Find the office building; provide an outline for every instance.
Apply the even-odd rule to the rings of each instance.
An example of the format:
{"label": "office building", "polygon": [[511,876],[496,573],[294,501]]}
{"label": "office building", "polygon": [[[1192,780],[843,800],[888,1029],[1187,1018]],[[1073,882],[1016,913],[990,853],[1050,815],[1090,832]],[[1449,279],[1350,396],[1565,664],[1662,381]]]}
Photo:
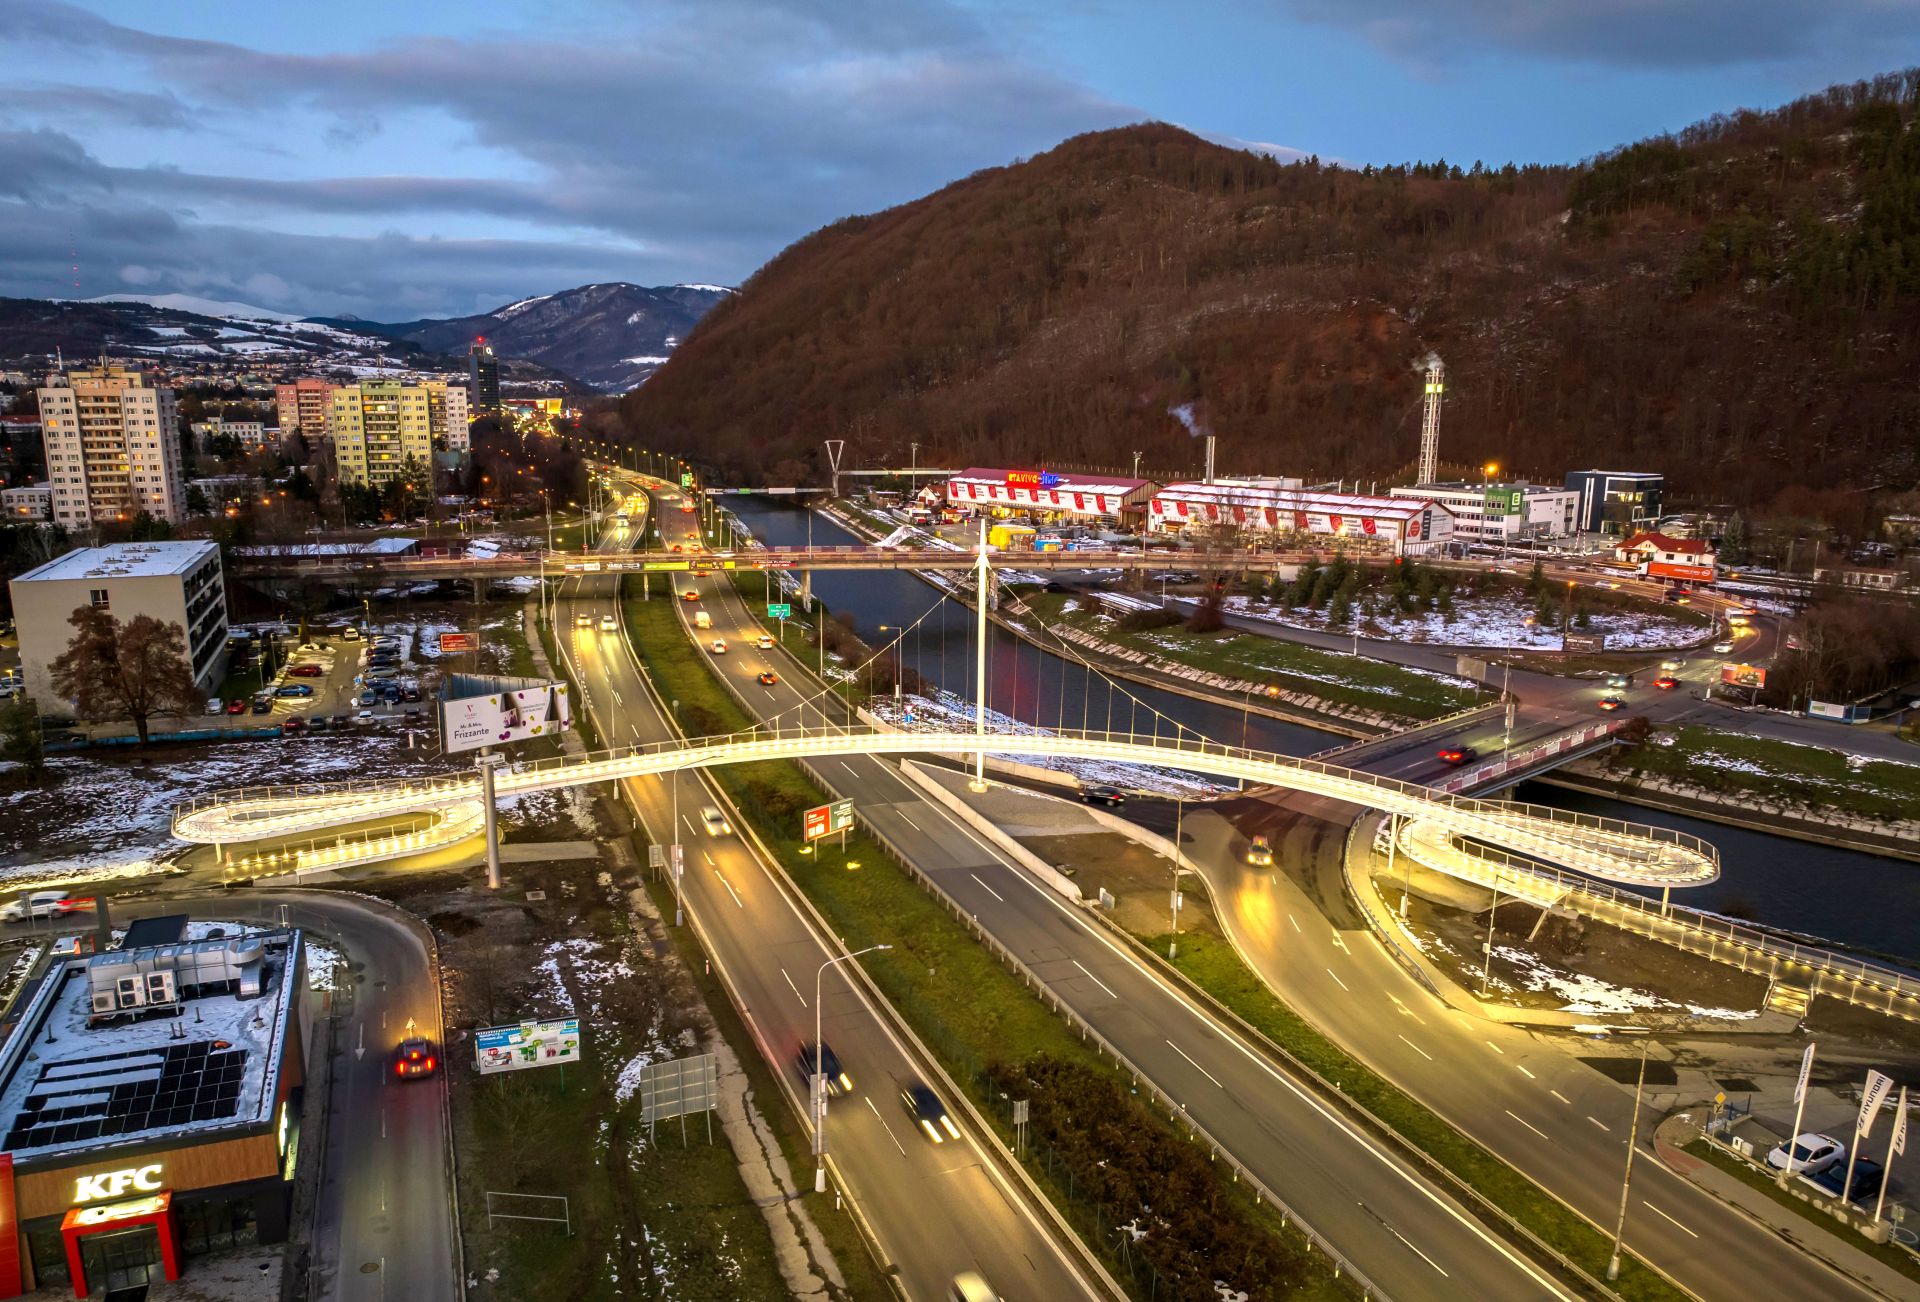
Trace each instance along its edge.
{"label": "office building", "polygon": [[206,420],[192,423],[190,427],[197,452],[209,452],[212,440],[223,437],[234,438],[245,452],[255,452],[265,447],[268,433],[263,423],[256,421],[237,421],[215,416]]}
{"label": "office building", "polygon": [[1431,501],[1303,489],[1297,481],[1216,479],[1205,481],[1167,484],[1148,502],[1148,528],[1157,533],[1204,533],[1217,529],[1279,537],[1298,536],[1313,544],[1326,537],[1362,547],[1373,546],[1397,555],[1420,554],[1443,546],[1454,537],[1454,519],[1446,507]]}
{"label": "office building", "polygon": [[425,382],[429,403],[429,417],[431,436],[449,451],[464,452],[470,449],[469,424],[469,394],[467,388],[457,382],[431,380]]}
{"label": "office building", "polygon": [[331,398],[331,428],[338,475],[342,483],[364,483],[380,487],[404,472],[409,462],[430,468],[432,449],[431,399],[427,388],[391,380],[370,380],[334,389]]}
{"label": "office building", "polygon": [[312,1033],[302,934],[298,929],[211,935],[178,916],[135,919],[121,948],[86,954],[84,944],[69,946],[26,998],[0,1060],[0,1299],[58,1287],[79,1298],[119,1295],[191,1273],[191,1257],[209,1251],[283,1242],[288,1236],[294,1178],[301,1158],[305,1047]]}
{"label": "office building", "polygon": [[501,409],[499,377],[499,365],[492,348],[482,336],[474,341],[469,350],[469,386],[472,412],[476,415],[498,415]]}
{"label": "office building", "polygon": [[281,437],[289,439],[297,432],[314,441],[328,436],[333,386],[326,381],[315,377],[303,377],[291,383],[277,385],[275,391]]}
{"label": "office building", "polygon": [[38,394],[55,523],[81,531],[109,522],[130,521],[141,512],[175,523],[185,519],[184,484],[173,390],[155,385],[143,372],[116,365],[50,375]]}
{"label": "office building", "polygon": [[10,523],[48,522],[52,520],[52,486],[48,481],[0,490],[0,508]]}
{"label": "office building", "polygon": [[1507,545],[1525,540],[1561,538],[1574,532],[1580,495],[1570,489],[1536,485],[1522,481],[1509,483],[1452,482],[1393,487],[1390,496],[1433,501],[1445,506],[1454,519],[1455,541]]}
{"label": "office building", "polygon": [[1664,476],[1656,473],[1589,470],[1568,472],[1564,486],[1578,494],[1576,528],[1581,533],[1604,533],[1621,536],[1653,528],[1661,517],[1664,494]]}
{"label": "office building", "polygon": [[188,657],[197,683],[209,692],[223,678],[227,623],[220,552],[215,542],[201,540],[119,544],[74,550],[11,580],[10,587],[26,687],[46,715],[71,714],[69,703],[53,691],[50,664],[66,650],[75,632],[68,619],[79,606],[102,607],[124,624],[142,613],[184,629]]}

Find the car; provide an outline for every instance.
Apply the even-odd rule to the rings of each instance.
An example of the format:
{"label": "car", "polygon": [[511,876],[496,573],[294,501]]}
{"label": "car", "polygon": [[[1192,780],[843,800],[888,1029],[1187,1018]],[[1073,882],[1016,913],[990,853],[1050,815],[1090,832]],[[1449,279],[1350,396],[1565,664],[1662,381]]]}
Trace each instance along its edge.
{"label": "car", "polygon": [[1729,616],[1736,616],[1749,617],[1758,613],[1757,608],[1750,605],[1731,604],[1726,607]]}
{"label": "car", "polygon": [[296,734],[306,731],[306,720],[299,716],[291,716],[281,722],[281,732],[283,736]]}
{"label": "car", "polygon": [[1766,1162],[1770,1168],[1803,1174],[1813,1174],[1827,1169],[1846,1158],[1846,1144],[1822,1133],[1808,1132],[1800,1135],[1793,1141],[1790,1154],[1788,1144],[1784,1142],[1774,1147],[1767,1155]]}
{"label": "car", "polygon": [[411,725],[416,725],[424,722],[424,712],[416,708],[409,708],[404,713],[404,720]]}
{"label": "car", "polygon": [[728,649],[727,644],[724,638],[717,638],[712,643],[710,649],[713,654],[725,654]]}
{"label": "car", "polygon": [[763,685],[770,686],[776,685],[779,680],[777,674],[770,670],[766,670],[758,674],[757,678],[759,683]]}
{"label": "car", "polygon": [[1273,855],[1269,840],[1265,835],[1256,835],[1252,837],[1245,855],[1245,860],[1249,865],[1262,867],[1271,866],[1273,862]]}
{"label": "car", "polygon": [[1437,753],[1437,758],[1442,762],[1449,765],[1458,766],[1469,762],[1477,757],[1477,752],[1473,747],[1464,745],[1443,747]]}
{"label": "car", "polygon": [[335,730],[344,730],[351,724],[351,716],[346,713],[335,713],[331,718],[331,727]]}
{"label": "car", "polygon": [[70,898],[69,892],[58,890],[35,891],[22,898],[16,898],[0,909],[0,921],[17,922],[55,916],[68,911],[66,906]]}
{"label": "car", "polygon": [[329,716],[322,714],[316,714],[309,719],[307,725],[309,732],[327,731],[330,727]]}
{"label": "car", "polygon": [[361,709],[354,715],[353,721],[356,726],[371,726],[377,722],[377,717],[371,709]]}
{"label": "car", "polygon": [[394,1054],[394,1071],[397,1079],[406,1080],[422,1079],[433,1076],[438,1068],[437,1054],[431,1042],[424,1037],[412,1036],[401,1041]]}
{"label": "car", "polygon": [[688,589],[681,592],[680,599],[684,602],[696,602],[700,600],[699,593],[692,589]]}
{"label": "car", "polygon": [[403,683],[401,687],[401,695],[403,700],[409,702],[420,702],[422,698],[422,692],[418,684]]}
{"label": "car", "polygon": [[370,688],[361,692],[357,699],[359,705],[363,707],[370,707],[375,704],[378,698],[376,691]]}
{"label": "car", "polygon": [[289,668],[288,672],[289,676],[298,677],[321,677],[326,675],[326,669],[320,665],[312,663],[300,663]]}
{"label": "car", "polygon": [[353,626],[348,626],[341,631],[340,636],[343,641],[353,642],[361,640],[362,635],[359,629]]}
{"label": "car", "polygon": [[308,684],[285,684],[276,689],[274,693],[276,697],[285,699],[302,698],[311,698],[314,694],[314,689]]}
{"label": "car", "polygon": [[387,683],[380,686],[379,693],[380,700],[386,703],[395,704],[399,703],[402,694],[397,684]]}
{"label": "car", "polygon": [[248,701],[243,698],[236,698],[228,702],[225,713],[231,716],[244,715],[248,709]]}
{"label": "car", "polygon": [[592,618],[589,614],[576,614],[575,623],[576,628],[589,629],[592,627]]}
{"label": "car", "polygon": [[1609,696],[1601,699],[1598,706],[1602,711],[1613,712],[1624,708],[1626,703],[1623,699],[1616,696]]}
{"label": "car", "polygon": [[1652,685],[1657,689],[1663,691],[1670,691],[1676,689],[1679,685],[1679,680],[1671,675],[1663,675],[1652,680]]}
{"label": "car", "polygon": [[937,1144],[960,1138],[960,1133],[944,1106],[932,1090],[922,1083],[915,1082],[901,1089],[900,1096],[904,1107],[932,1143]]}
{"label": "car", "polygon": [[1612,672],[1606,675],[1605,685],[1610,688],[1626,688],[1632,686],[1634,681],[1632,673]]}
{"label": "car", "polygon": [[1677,659],[1668,659],[1662,661],[1660,665],[1661,670],[1668,673],[1678,673],[1684,666],[1684,662]]}
{"label": "car", "polygon": [[1736,629],[1744,629],[1750,626],[1750,621],[1747,616],[1739,614],[1730,614],[1728,618],[1728,622],[1730,626]]}
{"label": "car", "polygon": [[273,702],[271,696],[258,696],[251,703],[251,713],[255,715],[267,714],[271,712]]}
{"label": "car", "polygon": [[1001,1302],[1000,1297],[979,1273],[967,1270],[953,1277],[948,1292],[949,1302]]}
{"label": "car", "polygon": [[818,1044],[803,1042],[799,1046],[795,1056],[795,1064],[803,1081],[810,1083],[818,1065],[820,1074],[824,1076],[826,1093],[835,1096],[850,1092],[852,1087],[851,1079],[845,1072],[831,1046],[822,1041]]}
{"label": "car", "polygon": [[1126,795],[1122,789],[1106,784],[1082,785],[1079,798],[1088,805],[1101,805],[1115,808],[1125,803]]}
{"label": "car", "polygon": [[1734,651],[1734,643],[1730,640],[1715,643],[1712,648],[1713,652],[1717,654],[1728,654]]}
{"label": "car", "polygon": [[671,545],[671,552],[676,553],[681,553],[683,549],[681,544],[676,543]]}
{"label": "car", "polygon": [[368,670],[364,677],[369,683],[391,681],[397,680],[400,672],[396,666],[383,665]]}
{"label": "car", "polygon": [[732,829],[728,820],[718,807],[709,805],[702,808],[700,815],[702,824],[708,835],[718,837],[732,834]]}
{"label": "car", "polygon": [[[1884,1178],[1884,1167],[1873,1159],[1861,1157],[1852,1164],[1852,1188],[1847,1201],[1862,1205],[1879,1194]],[[1842,1197],[1842,1184],[1846,1180],[1849,1169],[1847,1163],[1837,1162],[1818,1171],[1800,1175],[1801,1180],[1834,1198]]]}
{"label": "car", "polygon": [[[204,713],[209,716],[222,716],[225,712],[225,703],[221,697],[208,698]],[[14,685],[10,681],[0,683],[0,687],[11,689]]]}
{"label": "car", "polygon": [[762,634],[756,639],[756,648],[762,650],[770,650],[774,648],[775,643],[772,635]]}
{"label": "car", "polygon": [[611,614],[604,614],[600,617],[599,626],[601,632],[613,632],[617,631],[617,623],[615,617]]}

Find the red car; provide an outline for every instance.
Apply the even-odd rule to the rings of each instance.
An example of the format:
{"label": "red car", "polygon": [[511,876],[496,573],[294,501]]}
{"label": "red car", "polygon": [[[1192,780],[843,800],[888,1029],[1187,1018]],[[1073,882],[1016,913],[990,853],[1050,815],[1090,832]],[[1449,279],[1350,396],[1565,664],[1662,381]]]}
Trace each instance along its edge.
{"label": "red car", "polygon": [[321,665],[309,663],[303,663],[292,666],[288,671],[289,676],[296,677],[320,677],[325,675],[326,671]]}
{"label": "red car", "polygon": [[1617,711],[1624,707],[1625,703],[1621,698],[1610,696],[1599,701],[1599,708],[1604,711],[1609,712]]}
{"label": "red car", "polygon": [[1437,753],[1437,758],[1446,764],[1457,766],[1467,763],[1476,757],[1477,752],[1471,746],[1453,746],[1441,749]]}
{"label": "red car", "polygon": [[437,1071],[437,1058],[431,1042],[423,1037],[414,1036],[402,1041],[395,1053],[394,1066],[395,1076],[400,1079],[418,1079],[432,1076]]}
{"label": "red car", "polygon": [[247,710],[247,702],[245,698],[236,698],[228,703],[225,713],[231,716],[245,714]]}
{"label": "red car", "polygon": [[1673,690],[1679,686],[1679,680],[1671,676],[1664,676],[1654,679],[1652,685],[1660,690],[1667,691]]}
{"label": "red car", "polygon": [[778,683],[777,675],[771,670],[762,672],[758,676],[758,680],[762,685],[772,686]]}

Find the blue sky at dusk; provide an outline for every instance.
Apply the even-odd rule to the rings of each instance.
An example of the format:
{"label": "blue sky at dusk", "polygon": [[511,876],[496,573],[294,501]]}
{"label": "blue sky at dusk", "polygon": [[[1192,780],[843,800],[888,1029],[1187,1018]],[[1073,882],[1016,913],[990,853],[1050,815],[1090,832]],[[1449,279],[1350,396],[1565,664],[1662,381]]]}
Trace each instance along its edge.
{"label": "blue sky at dusk", "polygon": [[738,282],[786,244],[834,218],[907,200],[977,169],[1039,152],[1078,132],[1160,118],[1216,139],[1349,161],[1566,162],[1740,106],[1761,107],[1911,62],[1920,37],[1916,0],[1200,0],[1175,5],[1089,0],[1035,6],[956,0],[563,0],[541,5],[344,0],[297,6],[209,0],[0,3],[0,37],[11,55],[0,75],[0,295],[51,297],[178,291],[279,309],[391,319],[463,313],[593,280]]}

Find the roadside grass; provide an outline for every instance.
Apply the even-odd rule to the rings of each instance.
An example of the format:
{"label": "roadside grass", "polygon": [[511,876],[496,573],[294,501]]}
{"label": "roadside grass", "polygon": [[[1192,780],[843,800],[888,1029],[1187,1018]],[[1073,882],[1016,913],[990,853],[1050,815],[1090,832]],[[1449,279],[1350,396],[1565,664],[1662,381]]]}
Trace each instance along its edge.
{"label": "roadside grass", "polygon": [[[1603,1278],[1612,1248],[1607,1237],[1536,1184],[1336,1046],[1284,1003],[1244,964],[1225,938],[1183,931],[1173,965],[1205,991],[1336,1087],[1373,1117],[1474,1188],[1542,1240],[1597,1278]],[[1634,1257],[1627,1256],[1614,1287],[1629,1302],[1674,1302],[1687,1296]],[[1164,957],[1171,937],[1163,934],[1139,939]]]}
{"label": "roadside grass", "polygon": [[1684,781],[1712,791],[1765,797],[1770,803],[1796,803],[1841,810],[1874,818],[1911,819],[1920,808],[1920,765],[1866,759],[1855,768],[1844,751],[1747,735],[1696,725],[1681,725],[1671,731],[1671,745],[1648,744],[1618,754],[1618,764],[1634,774],[1649,773]]}
{"label": "roadside grass", "polygon": [[1701,1158],[1747,1184],[1821,1229],[1915,1281],[1920,1281],[1920,1259],[1912,1252],[1893,1244],[1876,1244],[1862,1236],[1838,1228],[1832,1218],[1809,1202],[1795,1197],[1748,1163],[1724,1151],[1712,1142],[1702,1137],[1687,1145],[1685,1151]]}
{"label": "roadside grass", "polygon": [[1073,610],[1062,609],[1069,598],[1056,592],[1028,595],[1026,603],[1046,625],[1067,624],[1122,646],[1202,671],[1271,683],[1278,688],[1314,695],[1333,702],[1427,720],[1470,707],[1478,697],[1474,690],[1380,661],[1245,632],[1193,633],[1176,624],[1147,632],[1127,632],[1083,605]]}
{"label": "roadside grass", "polygon": [[[799,834],[800,810],[826,801],[826,795],[798,765],[773,761],[712,770],[797,887],[811,899],[849,950],[884,942],[894,948],[856,960],[991,1121],[1002,1144],[1014,1138],[995,1091],[985,1081],[991,1063],[1017,1063],[1042,1053],[1111,1074],[1131,1088],[1131,1080],[1084,1044],[946,910],[930,897],[865,834],[849,835],[844,851],[823,840],[808,854]],[[624,597],[627,628],[660,692],[680,701],[683,721],[692,705],[723,731],[749,727],[752,721],[713,677],[713,667],[681,631],[672,606]],[[1145,1297],[1150,1284],[1133,1278],[1115,1252],[1114,1226],[1098,1218],[1043,1166],[1028,1162],[1034,1179],[1115,1272]],[[1304,1242],[1266,1205],[1256,1203],[1237,1182],[1220,1181],[1221,1206],[1252,1220],[1299,1252]],[[1328,1271],[1315,1270],[1301,1298],[1351,1297],[1351,1291]],[[1143,1108],[1142,1114],[1173,1134],[1183,1133],[1158,1112]]]}

